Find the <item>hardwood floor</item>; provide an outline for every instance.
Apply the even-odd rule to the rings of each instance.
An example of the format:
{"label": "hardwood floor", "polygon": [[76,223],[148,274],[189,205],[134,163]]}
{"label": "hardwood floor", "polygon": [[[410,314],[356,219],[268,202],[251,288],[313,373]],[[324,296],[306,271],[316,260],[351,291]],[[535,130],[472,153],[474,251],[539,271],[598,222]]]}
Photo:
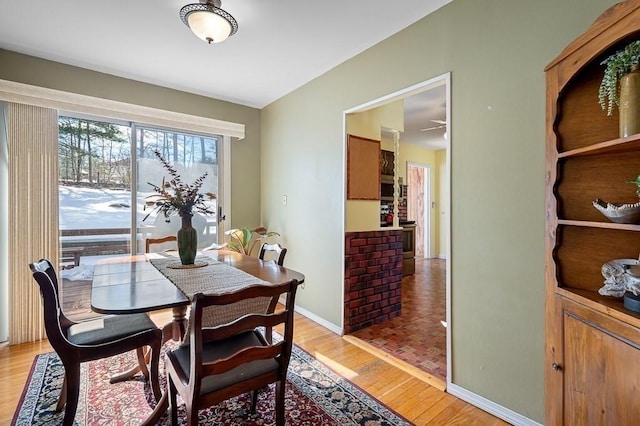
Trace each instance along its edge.
{"label": "hardwood floor", "polygon": [[[507,425],[503,421],[455,397],[427,384],[423,381],[350,343],[346,340],[303,316],[296,314],[294,333],[294,342],[336,371],[391,408],[417,425]],[[9,424],[19,399],[35,355],[52,350],[47,341],[12,346],[0,345],[0,376],[5,380],[0,393],[0,425]],[[170,310],[152,314],[152,319],[161,326],[171,319]]]}

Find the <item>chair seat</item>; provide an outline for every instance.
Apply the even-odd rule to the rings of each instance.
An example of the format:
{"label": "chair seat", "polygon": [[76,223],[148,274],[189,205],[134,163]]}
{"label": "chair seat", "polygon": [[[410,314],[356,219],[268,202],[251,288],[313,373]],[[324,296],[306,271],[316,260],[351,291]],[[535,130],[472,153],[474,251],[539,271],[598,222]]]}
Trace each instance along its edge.
{"label": "chair seat", "polygon": [[82,322],[72,325],[67,332],[67,337],[70,342],[77,345],[93,345],[111,342],[141,332],[157,328],[155,324],[145,313],[137,314],[108,316],[97,319]]}
{"label": "chair seat", "polygon": [[[264,360],[255,360],[247,363],[221,374],[213,375],[205,377],[202,381],[200,394],[204,395],[229,386],[233,384],[254,378],[270,372],[277,371],[280,365],[276,359],[273,358]],[[257,336],[257,331],[250,331],[222,341],[211,342],[203,344],[203,362],[209,362],[214,360],[227,358],[243,348],[254,346],[265,346]],[[188,377],[190,368],[190,347],[185,344],[172,352],[180,367]]]}

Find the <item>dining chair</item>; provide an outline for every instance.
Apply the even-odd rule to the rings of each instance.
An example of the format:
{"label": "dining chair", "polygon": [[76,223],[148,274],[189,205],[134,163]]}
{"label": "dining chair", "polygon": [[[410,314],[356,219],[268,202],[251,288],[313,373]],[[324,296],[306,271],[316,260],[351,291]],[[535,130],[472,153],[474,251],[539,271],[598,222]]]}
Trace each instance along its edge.
{"label": "dining chair", "polygon": [[154,244],[160,244],[173,241],[177,241],[177,237],[174,235],[170,235],[165,237],[157,238],[147,238],[145,242],[145,253],[150,253],[150,246]]}
{"label": "dining chair", "polygon": [[[258,391],[275,382],[276,425],[284,425],[284,404],[286,377],[292,347],[295,297],[298,281],[293,280],[279,285],[253,285],[234,292],[212,295],[196,294],[191,305],[191,327],[189,343],[168,352],[165,358],[165,367],[171,424],[177,425],[177,394],[186,403],[187,425],[196,425],[198,421],[198,411],[243,393],[251,392],[251,413],[255,412]],[[285,307],[277,312],[271,310],[247,314],[229,322],[212,326],[207,325],[207,308],[232,309],[235,303],[257,298],[276,300],[282,295],[286,295]],[[284,329],[282,338],[275,342],[268,341],[263,334],[264,328],[282,325]]]}
{"label": "dining chair", "polygon": [[278,265],[283,266],[285,256],[287,252],[287,249],[282,247],[281,245],[276,243],[272,244],[264,243],[261,247],[259,253],[258,259],[265,260],[265,256],[269,253],[274,257],[274,259]]}
{"label": "dining chair", "polygon": [[[78,402],[80,383],[80,363],[121,354],[131,350],[136,350],[139,364],[144,377],[150,381],[154,396],[158,401],[162,395],[159,382],[159,366],[162,332],[145,313],[122,315],[106,316],[87,321],[75,322],[66,317],[61,308],[57,275],[51,262],[45,258],[29,265],[35,280],[39,285],[44,307],[44,322],[47,338],[61,360],[65,370],[65,374],[61,391],[56,408],[59,412],[66,404],[63,425],[68,426],[73,424]],[[146,345],[151,347],[150,373],[145,361],[143,349]]]}

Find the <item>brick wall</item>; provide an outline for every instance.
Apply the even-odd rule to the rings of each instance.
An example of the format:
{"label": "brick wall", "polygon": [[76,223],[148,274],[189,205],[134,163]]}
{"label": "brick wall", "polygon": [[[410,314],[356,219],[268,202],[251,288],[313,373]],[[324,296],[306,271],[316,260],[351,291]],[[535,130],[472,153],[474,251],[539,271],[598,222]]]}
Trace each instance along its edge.
{"label": "brick wall", "polygon": [[378,231],[350,232],[345,234],[345,282],[344,333],[348,334],[371,325],[379,323],[400,315],[401,310],[402,252],[402,230],[379,230]]}

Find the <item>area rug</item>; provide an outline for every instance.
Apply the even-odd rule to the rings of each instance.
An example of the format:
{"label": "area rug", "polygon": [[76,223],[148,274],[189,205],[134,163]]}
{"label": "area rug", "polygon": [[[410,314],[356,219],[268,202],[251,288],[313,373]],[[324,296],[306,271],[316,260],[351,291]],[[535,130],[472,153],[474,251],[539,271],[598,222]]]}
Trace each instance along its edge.
{"label": "area rug", "polygon": [[[379,402],[352,383],[334,372],[295,344],[290,362],[286,392],[286,425],[360,425],[364,426],[391,425],[411,425],[408,421]],[[81,391],[74,425],[138,425],[151,413],[155,403],[150,387],[140,375],[129,381],[113,384],[109,384],[108,377],[135,363],[135,354],[131,353],[83,364],[81,370]],[[62,384],[64,369],[56,353],[47,353],[36,356],[11,425],[53,425],[62,423],[63,412],[56,413],[55,408]],[[243,395],[199,412],[199,425],[266,425],[275,424],[275,414],[274,385],[260,392],[255,415],[251,415],[248,395]],[[180,404],[179,423],[185,424],[184,406]],[[158,424],[167,426],[170,422],[166,414]],[[164,390],[164,376],[161,371],[161,378]]]}

